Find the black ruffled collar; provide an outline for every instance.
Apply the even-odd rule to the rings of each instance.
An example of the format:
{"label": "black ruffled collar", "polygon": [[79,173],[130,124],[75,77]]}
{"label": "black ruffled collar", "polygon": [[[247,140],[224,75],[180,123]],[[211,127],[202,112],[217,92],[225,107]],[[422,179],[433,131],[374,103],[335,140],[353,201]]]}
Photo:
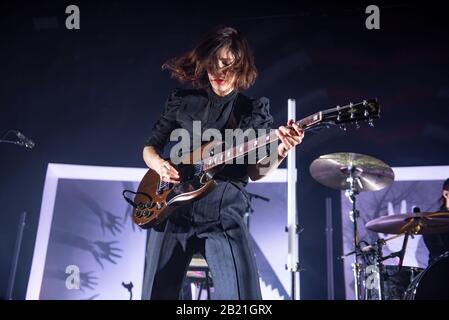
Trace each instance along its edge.
{"label": "black ruffled collar", "polygon": [[212,104],[224,104],[230,101],[235,98],[238,92],[235,90],[234,90],[230,93],[227,95],[223,97],[217,95],[209,85],[206,89],[206,91],[210,100],[214,103]]}

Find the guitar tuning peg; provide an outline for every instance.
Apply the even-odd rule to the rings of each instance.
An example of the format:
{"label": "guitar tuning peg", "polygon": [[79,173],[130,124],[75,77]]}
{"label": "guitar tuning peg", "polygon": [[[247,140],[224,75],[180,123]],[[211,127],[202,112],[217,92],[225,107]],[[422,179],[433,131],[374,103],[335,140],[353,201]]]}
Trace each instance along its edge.
{"label": "guitar tuning peg", "polygon": [[343,125],[340,125],[340,129],[344,131],[346,131],[347,130],[345,125],[341,124]]}
{"label": "guitar tuning peg", "polygon": [[358,121],[355,121],[356,129],[360,129],[360,123],[359,125]]}
{"label": "guitar tuning peg", "polygon": [[374,124],[373,119],[369,119],[368,122],[368,123],[370,127],[374,127]]}
{"label": "guitar tuning peg", "polygon": [[364,115],[366,118],[370,115],[369,114],[368,109],[367,111],[365,108]]}

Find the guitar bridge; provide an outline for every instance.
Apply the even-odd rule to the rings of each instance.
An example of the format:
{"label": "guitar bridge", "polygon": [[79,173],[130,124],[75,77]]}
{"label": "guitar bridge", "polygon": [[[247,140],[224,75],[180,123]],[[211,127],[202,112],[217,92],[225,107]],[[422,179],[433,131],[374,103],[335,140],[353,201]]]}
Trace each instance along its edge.
{"label": "guitar bridge", "polygon": [[156,192],[156,194],[160,195],[158,194],[160,194],[164,191],[168,189],[169,189],[171,184],[168,182],[162,181],[161,180],[158,184]]}

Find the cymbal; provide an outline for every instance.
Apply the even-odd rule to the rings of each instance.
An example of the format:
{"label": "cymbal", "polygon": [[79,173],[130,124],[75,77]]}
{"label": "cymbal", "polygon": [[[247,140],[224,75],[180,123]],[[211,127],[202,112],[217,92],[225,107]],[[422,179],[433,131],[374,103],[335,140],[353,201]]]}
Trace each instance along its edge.
{"label": "cymbal", "polygon": [[370,221],[365,226],[366,228],[372,231],[388,234],[400,234],[404,233],[419,234],[431,234],[449,231],[449,212],[417,212],[419,213],[398,214],[380,217]]}
{"label": "cymbal", "polygon": [[392,184],[394,180],[394,172],[387,164],[373,157],[361,154],[353,153],[332,153],[334,154],[323,155],[313,161],[310,167],[310,173],[315,180],[324,185],[331,188],[341,190],[350,190],[350,184],[348,180],[351,171],[356,180],[354,186],[356,191],[378,191]]}

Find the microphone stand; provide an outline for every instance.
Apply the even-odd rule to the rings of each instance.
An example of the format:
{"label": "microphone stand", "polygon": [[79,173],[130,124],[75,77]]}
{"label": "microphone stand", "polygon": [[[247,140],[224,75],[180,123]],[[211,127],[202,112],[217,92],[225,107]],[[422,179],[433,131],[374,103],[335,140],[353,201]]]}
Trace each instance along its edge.
{"label": "microphone stand", "polygon": [[13,297],[13,292],[14,288],[17,269],[22,243],[23,236],[23,232],[26,225],[26,212],[23,212],[20,217],[17,231],[16,240],[14,248],[14,252],[11,267],[9,280],[7,292],[7,299],[12,301]]}
{"label": "microphone stand", "polygon": [[0,143],[5,143],[17,145],[22,146],[24,146],[24,143],[20,141],[16,141],[6,140],[0,139]]}
{"label": "microphone stand", "polygon": [[251,205],[251,201],[254,199],[259,199],[268,202],[271,200],[269,198],[252,193],[248,192],[250,203],[249,201],[248,206],[245,214],[244,216],[248,231],[250,227],[250,216],[253,214],[254,210],[252,206]]}
{"label": "microphone stand", "polygon": [[407,245],[409,236],[410,236],[410,233],[405,233],[405,234],[401,250],[390,254],[389,255],[382,258],[381,261],[396,257],[399,257],[400,261],[399,262],[399,271],[401,271],[403,262],[405,255]]}
{"label": "microphone stand", "polygon": [[[18,262],[22,243],[24,229],[26,224],[26,217],[27,213],[23,212],[20,217],[17,233],[10,273],[8,284],[7,293],[7,299],[12,301],[13,292],[14,288],[17,269]],[[27,141],[25,137],[18,131],[13,129],[9,129],[0,139],[0,143],[15,144],[13,145],[23,146],[30,149],[34,147],[34,143],[29,140]],[[18,141],[11,140],[5,139],[11,132],[15,133],[19,139]],[[19,134],[22,135],[23,139],[20,138]]]}
{"label": "microphone stand", "polygon": [[269,202],[270,200],[269,198],[262,196],[260,196],[260,195],[248,192],[248,196],[249,194],[251,201],[254,197],[254,199],[260,199],[264,201]]}

